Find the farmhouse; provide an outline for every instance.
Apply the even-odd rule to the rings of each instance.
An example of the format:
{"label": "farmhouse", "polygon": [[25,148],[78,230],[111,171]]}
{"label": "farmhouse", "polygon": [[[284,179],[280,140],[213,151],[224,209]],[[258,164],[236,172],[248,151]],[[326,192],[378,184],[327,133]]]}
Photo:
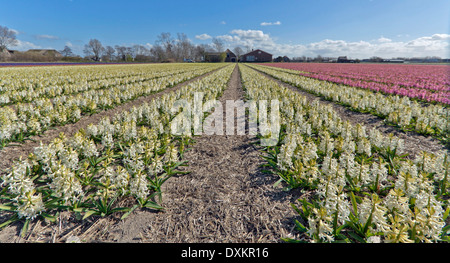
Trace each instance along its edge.
{"label": "farmhouse", "polygon": [[242,55],[240,61],[243,62],[271,62],[272,60],[272,54],[266,52],[259,49],[255,50],[254,50],[246,54]]}
{"label": "farmhouse", "polygon": [[224,52],[208,52],[205,54],[204,61],[207,62],[235,62],[237,61],[237,57],[236,56],[233,52],[228,49]]}

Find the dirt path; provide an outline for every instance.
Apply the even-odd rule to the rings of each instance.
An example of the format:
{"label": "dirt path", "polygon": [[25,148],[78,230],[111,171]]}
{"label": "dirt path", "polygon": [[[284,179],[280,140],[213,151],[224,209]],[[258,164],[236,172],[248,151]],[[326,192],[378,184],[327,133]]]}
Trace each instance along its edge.
{"label": "dirt path", "polygon": [[383,119],[372,114],[362,113],[353,111],[346,107],[327,100],[302,90],[296,87],[274,78],[263,72],[257,70],[259,73],[283,86],[287,87],[297,92],[306,97],[311,101],[318,99],[322,104],[331,105],[334,109],[344,121],[347,120],[354,125],[359,123],[365,125],[367,130],[374,128],[385,134],[391,133],[399,138],[404,139],[404,147],[405,153],[408,153],[410,158],[413,158],[422,151],[435,152],[442,150],[447,150],[443,144],[430,136],[424,136],[413,131],[405,132],[396,127],[386,124]]}
{"label": "dirt path", "polygon": [[[159,243],[172,242],[213,242],[217,243],[244,242],[280,242],[280,237],[285,236],[293,229],[293,220],[294,212],[289,203],[296,199],[292,193],[286,193],[272,187],[277,178],[272,175],[265,174],[260,171],[260,166],[263,161],[258,150],[251,143],[254,138],[248,136],[204,135],[195,138],[196,142],[185,154],[185,158],[189,163],[185,170],[192,172],[187,175],[172,178],[165,183],[163,196],[166,209],[165,213],[153,213],[149,211],[142,210],[135,213],[125,220],[111,229],[111,237],[117,242],[154,242]],[[229,84],[220,100],[225,105],[225,100],[237,100],[242,98],[243,93],[238,68],[236,67]]]}
{"label": "dirt path", "polygon": [[35,147],[39,146],[40,142],[44,144],[48,144],[62,132],[66,134],[66,136],[70,137],[82,128],[86,127],[92,123],[98,123],[102,118],[107,117],[113,118],[116,115],[122,112],[130,109],[134,106],[138,106],[146,102],[150,102],[151,100],[164,94],[181,88],[181,87],[206,76],[218,70],[213,70],[213,71],[183,82],[170,88],[167,88],[155,94],[140,97],[136,99],[117,106],[117,107],[88,116],[84,116],[76,123],[55,127],[44,132],[43,134],[30,137],[24,143],[20,144],[14,143],[0,150],[0,174],[13,164],[14,160],[16,160],[21,156],[26,156],[33,151]]}

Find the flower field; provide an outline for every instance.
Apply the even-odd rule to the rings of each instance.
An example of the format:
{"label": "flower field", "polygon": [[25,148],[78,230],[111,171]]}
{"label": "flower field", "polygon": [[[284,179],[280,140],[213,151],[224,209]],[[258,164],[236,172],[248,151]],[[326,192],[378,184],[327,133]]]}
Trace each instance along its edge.
{"label": "flower field", "polygon": [[299,75],[340,84],[391,94],[410,97],[430,102],[437,102],[445,104],[450,104],[450,67],[446,65],[391,65],[369,64],[353,64],[295,63],[279,64],[264,64],[267,65],[298,71]]}
{"label": "flower field", "polygon": [[[241,66],[242,79],[247,98],[256,99],[279,99],[282,104],[281,108],[282,130],[278,146],[265,148],[267,166],[287,184],[288,189],[300,188],[309,196],[299,200],[300,206],[292,205],[302,219],[297,220],[297,229],[304,233],[314,242],[372,242],[376,240],[386,242],[435,242],[439,240],[448,241],[446,219],[450,211],[446,197],[450,189],[448,179],[450,168],[450,160],[446,151],[433,154],[424,151],[414,159],[405,158],[402,140],[391,135],[383,135],[377,129],[368,130],[361,124],[354,125],[341,119],[331,106],[322,105],[316,100],[312,102],[293,90],[281,86],[246,66]],[[287,237],[286,241],[298,242]]]}
{"label": "flower field", "polygon": [[[24,231],[28,226],[29,222],[38,216],[54,222],[56,211],[67,210],[83,214],[84,218],[94,215],[104,216],[117,212],[130,212],[137,207],[149,207],[155,209],[163,209],[154,200],[156,196],[161,196],[161,186],[168,178],[177,173],[176,168],[181,165],[180,158],[190,138],[170,136],[168,124],[172,117],[171,106],[175,100],[193,98],[193,92],[205,91],[205,97],[216,96],[224,87],[230,75],[231,66],[228,66],[175,92],[168,93],[143,105],[121,113],[113,119],[104,118],[97,125],[92,124],[80,130],[72,137],[66,137],[63,133],[49,144],[37,147],[26,159],[18,160],[8,171],[1,174],[1,200],[0,209],[11,212],[11,218],[0,225],[4,226],[19,220],[25,220]],[[65,111],[81,105],[99,104],[103,107],[113,106],[116,101],[113,96],[117,96],[117,103],[158,91],[187,79],[224,66],[223,65],[179,66],[165,66],[145,68],[131,66],[124,68],[99,68],[100,72],[91,73],[89,68],[66,69],[73,75],[73,81],[79,80],[81,75],[86,79],[82,80],[91,96],[85,94],[70,98],[65,98],[58,104]],[[14,109],[4,105],[2,109],[8,112],[3,115],[1,127],[5,130],[15,123],[29,124],[29,120],[20,118],[8,119],[15,114]],[[117,207],[115,202],[128,196],[134,197],[137,204],[130,207]],[[46,97],[50,110],[37,111],[43,120],[52,120],[52,103]],[[40,68],[27,73],[38,78],[42,72]],[[12,70],[10,80],[15,79],[15,74],[26,74],[27,72]],[[108,87],[107,84],[112,85],[107,94],[103,94],[98,89]],[[63,85],[55,86],[49,84],[44,87],[66,90]],[[53,85],[61,81],[60,76],[53,74]],[[16,86],[18,90],[25,90],[22,84]],[[30,78],[30,86],[37,79]],[[104,103],[101,102],[102,98],[111,99]],[[62,115],[56,110],[56,118]]]}
{"label": "flower field", "polygon": [[[365,88],[361,89],[356,86],[350,86],[303,76],[297,70],[281,69],[274,67],[258,65],[252,65],[257,69],[274,77],[308,92],[324,98],[347,106],[353,110],[376,115],[397,126],[406,131],[413,131],[422,134],[435,136],[446,144],[450,143],[450,108],[445,104],[431,104],[425,106],[420,102],[407,96],[403,96],[391,94],[388,95]],[[449,96],[449,87],[447,81],[445,95]],[[444,77],[440,75],[440,79],[445,79],[446,74],[440,72]],[[312,65],[313,68],[318,66]]]}
{"label": "flower field", "polygon": [[[186,231],[173,234],[177,241],[208,241],[211,236],[225,236],[226,240],[264,240],[265,236],[276,236],[277,242],[421,243],[450,241],[449,207],[450,181],[450,159],[447,147],[450,129],[450,110],[446,103],[433,99],[433,103],[423,102],[414,97],[338,81],[361,79],[359,83],[379,83],[391,87],[398,85],[435,94],[448,90],[448,83],[440,78],[441,68],[434,68],[421,83],[413,74],[406,74],[400,85],[401,71],[389,72],[396,68],[375,69],[364,75],[360,69],[350,67],[348,71],[332,66],[308,71],[296,64],[276,64],[298,67],[293,69],[254,64],[192,63],[186,64],[147,64],[0,68],[0,157],[34,140],[37,146],[16,156],[14,163],[0,169],[0,243],[3,228],[20,225],[24,237],[40,222],[63,225],[61,212],[72,214],[75,222],[85,222],[94,218],[132,219],[135,211],[146,210],[166,212],[145,214],[152,223],[159,224],[147,235],[160,236],[152,231],[163,231],[163,241],[171,242],[169,231]],[[365,116],[377,116],[396,130],[418,134],[441,146],[444,150],[424,150],[410,156],[408,134],[402,138],[375,127],[368,127],[335,110],[334,105],[348,108]],[[252,105],[237,111],[235,121],[247,118],[249,128],[260,133],[244,135],[224,134],[223,114],[234,110],[224,109],[224,105]],[[128,102],[133,102],[129,107],[77,128],[72,134],[59,133],[46,142],[38,141],[48,130],[60,128],[114,109]],[[245,169],[256,163],[255,158],[263,164],[256,173]],[[162,202],[167,193],[178,202]],[[200,127],[203,122],[205,135],[195,131]],[[281,232],[283,224],[289,225],[289,232]],[[284,196],[279,202],[266,197]],[[276,140],[275,144],[264,144],[265,139]],[[335,81],[317,76],[336,76]],[[199,236],[188,236],[199,229]],[[148,96],[147,100],[137,103],[138,99]],[[412,85],[414,79],[422,84]],[[187,123],[193,117],[194,125]]]}
{"label": "flower field", "polygon": [[135,65],[119,66],[114,65],[110,66],[81,66],[14,68],[0,68],[1,79],[0,87],[0,149],[12,142],[19,142],[32,135],[40,134],[50,128],[76,122],[84,115],[90,115],[103,110],[109,109],[142,96],[149,95],[218,68],[217,65],[201,66],[182,65],[176,66]]}

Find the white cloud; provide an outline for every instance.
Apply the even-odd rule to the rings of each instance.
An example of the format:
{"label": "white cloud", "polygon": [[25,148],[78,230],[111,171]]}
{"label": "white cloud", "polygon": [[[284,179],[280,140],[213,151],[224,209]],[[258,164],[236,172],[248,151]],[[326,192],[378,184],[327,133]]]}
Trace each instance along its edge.
{"label": "white cloud", "polygon": [[39,49],[42,47],[40,46],[30,42],[26,41],[17,40],[17,45],[13,46],[15,47],[10,47],[11,49],[15,49],[21,51],[25,51],[31,49]]}
{"label": "white cloud", "polygon": [[281,25],[281,22],[279,21],[275,21],[277,22],[263,22],[259,25],[264,26],[268,26],[277,25]]}
{"label": "white cloud", "polygon": [[385,43],[392,42],[392,40],[388,38],[386,38],[382,36],[383,37],[380,37],[377,41],[381,43]]}
{"label": "white cloud", "polygon": [[34,35],[35,39],[42,40],[58,40],[59,38],[59,37],[51,35],[35,35],[35,37]]}
{"label": "white cloud", "polygon": [[229,42],[236,42],[240,45],[252,47],[259,46],[275,45],[274,41],[273,40],[270,36],[271,35],[267,34],[260,30],[249,30],[235,29],[230,32],[231,35],[227,35],[217,37],[221,38]]}
{"label": "white cloud", "polygon": [[397,37],[410,37],[410,35],[408,34],[398,34]]}
{"label": "white cloud", "polygon": [[15,29],[10,28],[9,30],[13,32],[14,34],[19,35],[20,33],[21,32]]}
{"label": "white cloud", "polygon": [[152,47],[153,49],[153,45],[149,43],[146,43],[145,46],[147,48],[150,50]]}
{"label": "white cloud", "polygon": [[220,24],[225,25],[227,23],[225,21],[221,21]]}
{"label": "white cloud", "polygon": [[204,34],[198,35],[195,36],[196,39],[205,40],[212,38],[211,36],[205,33]]}
{"label": "white cloud", "polygon": [[329,57],[347,56],[353,58],[369,58],[373,56],[378,56],[386,58],[399,57],[413,57],[436,56],[444,58],[450,57],[449,50],[450,34],[435,34],[431,36],[425,36],[409,41],[396,41],[382,36],[378,39],[367,41],[362,40],[358,41],[353,41],[326,39],[320,41],[307,44],[297,44],[291,43],[285,44],[279,43],[271,36],[261,30],[248,30],[236,29],[227,34],[216,37],[226,41],[226,48],[233,48],[237,46],[254,49],[261,49],[267,51],[275,56],[284,55],[291,57],[298,56],[307,56],[314,57],[318,55]]}

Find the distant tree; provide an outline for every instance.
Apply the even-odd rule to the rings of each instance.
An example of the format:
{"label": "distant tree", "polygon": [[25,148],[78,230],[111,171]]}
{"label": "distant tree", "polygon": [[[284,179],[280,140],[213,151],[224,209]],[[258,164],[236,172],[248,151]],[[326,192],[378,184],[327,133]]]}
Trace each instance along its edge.
{"label": "distant tree", "polygon": [[0,26],[0,52],[6,49],[10,46],[14,46],[18,44],[18,42],[16,38],[16,32],[8,28],[9,27]]}
{"label": "distant tree", "polygon": [[370,59],[371,62],[383,62],[384,59],[380,57],[376,56],[372,56]]}
{"label": "distant tree", "polygon": [[164,32],[157,36],[157,40],[155,42],[156,45],[160,45],[164,50],[165,54],[165,59],[163,60],[169,59],[173,59],[174,57],[174,50],[175,40],[174,40],[169,32]]}
{"label": "distant tree", "polygon": [[167,59],[165,50],[164,49],[161,45],[155,45],[151,48],[150,52],[151,54],[157,62],[161,62],[166,60]]}
{"label": "distant tree", "polygon": [[109,61],[113,61],[114,60],[115,50],[112,46],[106,46],[105,49],[104,54]]}
{"label": "distant tree", "polygon": [[134,61],[145,62],[150,61],[151,59],[150,55],[150,51],[146,46],[142,45],[133,45],[132,50],[132,55],[134,59]]}
{"label": "distant tree", "polygon": [[238,60],[240,56],[244,54],[244,52],[242,48],[238,46],[234,48],[233,51],[237,58]]}
{"label": "distant tree", "polygon": [[85,45],[84,52],[86,56],[91,56],[93,60],[98,61],[100,61],[100,59],[105,50],[105,49],[99,40],[95,39],[91,39],[88,44]]}
{"label": "distant tree", "polygon": [[176,44],[175,49],[176,47],[176,57],[178,61],[183,61],[183,59],[191,58],[191,50],[192,45],[189,39],[186,34],[182,33],[177,33],[177,37]]}
{"label": "distant tree", "polygon": [[217,52],[221,52],[225,51],[223,50],[224,48],[224,44],[223,40],[217,38],[213,38],[212,42]]}
{"label": "distant tree", "polygon": [[118,60],[126,61],[127,53],[127,47],[123,46],[116,45],[115,48],[115,49],[117,53]]}
{"label": "distant tree", "polygon": [[248,53],[252,51],[252,47],[249,45],[245,45],[245,47],[246,51],[244,52]]}
{"label": "distant tree", "polygon": [[74,53],[73,53],[71,48],[70,47],[66,45],[63,50],[60,51],[61,54],[65,57],[70,57],[74,56]]}
{"label": "distant tree", "polygon": [[143,45],[133,45],[132,50],[132,56],[135,58],[139,56],[148,56],[149,54],[149,49]]}
{"label": "distant tree", "polygon": [[323,62],[323,57],[321,55],[317,55],[314,59],[314,62]]}
{"label": "distant tree", "polygon": [[207,51],[208,45],[204,44],[200,44],[196,46],[195,45],[194,54],[194,58],[196,61],[200,61],[204,60],[205,55]]}

